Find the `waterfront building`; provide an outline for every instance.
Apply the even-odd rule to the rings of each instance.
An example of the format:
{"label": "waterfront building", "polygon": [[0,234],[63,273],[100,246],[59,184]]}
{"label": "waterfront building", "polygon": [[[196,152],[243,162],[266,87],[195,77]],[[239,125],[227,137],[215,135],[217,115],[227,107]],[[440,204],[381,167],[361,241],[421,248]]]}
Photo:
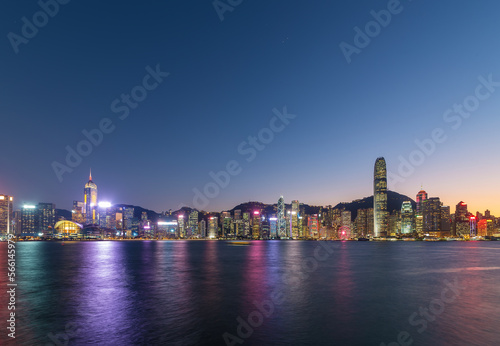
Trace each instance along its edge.
{"label": "waterfront building", "polygon": [[55,217],[55,204],[51,203],[38,203],[36,210],[36,231],[40,233],[49,229],[50,227],[52,230],[56,222]]}
{"label": "waterfront building", "polygon": [[286,216],[285,205],[283,196],[281,196],[278,201],[277,210],[277,232],[279,237],[282,238],[288,238],[287,231]]}
{"label": "waterfront building", "polygon": [[314,215],[309,215],[307,218],[307,224],[308,224],[307,228],[309,233],[308,236],[311,238],[315,239],[319,239],[320,237],[320,224],[318,216],[318,214],[312,214]]}
{"label": "waterfront building", "polygon": [[21,234],[23,235],[36,236],[38,233],[36,228],[37,220],[37,210],[35,205],[24,205],[21,210]]}
{"label": "waterfront building", "polygon": [[84,209],[86,224],[97,224],[98,214],[97,216],[98,210],[97,211],[98,203],[98,198],[97,185],[93,182],[91,173],[90,171],[89,180],[85,185],[84,190],[84,203],[85,207]]}
{"label": "waterfront building", "polygon": [[208,220],[208,238],[211,239],[216,239],[218,236],[218,217],[214,216],[210,216]]}
{"label": "waterfront building", "polygon": [[13,197],[11,196],[1,194],[0,197],[0,236],[4,236],[8,234],[15,234],[12,228],[13,224]]}
{"label": "waterfront building", "polygon": [[374,237],[379,237],[387,235],[388,220],[387,201],[387,171],[385,158],[381,157],[377,158],[374,169]]}
{"label": "waterfront building", "polygon": [[415,229],[414,222],[414,213],[411,201],[405,201],[402,203],[401,214],[401,234],[409,234],[413,233]]}

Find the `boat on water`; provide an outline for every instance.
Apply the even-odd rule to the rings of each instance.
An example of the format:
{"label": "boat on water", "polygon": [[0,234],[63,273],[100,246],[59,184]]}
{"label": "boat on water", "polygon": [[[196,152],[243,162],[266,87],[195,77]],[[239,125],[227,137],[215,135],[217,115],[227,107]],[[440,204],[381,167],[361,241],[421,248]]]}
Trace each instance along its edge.
{"label": "boat on water", "polygon": [[227,241],[227,244],[232,245],[251,245],[251,242],[249,241]]}
{"label": "boat on water", "polygon": [[356,239],[359,241],[370,241],[370,239],[361,237],[361,238]]}

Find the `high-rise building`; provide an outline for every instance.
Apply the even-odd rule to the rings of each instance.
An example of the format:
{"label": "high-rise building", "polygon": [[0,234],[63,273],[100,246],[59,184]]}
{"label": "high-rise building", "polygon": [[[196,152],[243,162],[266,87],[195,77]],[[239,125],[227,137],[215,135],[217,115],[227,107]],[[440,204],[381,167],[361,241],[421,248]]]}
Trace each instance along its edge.
{"label": "high-rise building", "polygon": [[318,239],[320,236],[319,232],[320,228],[320,223],[318,218],[318,214],[312,214],[314,215],[309,215],[307,219],[308,225],[308,230],[309,234],[308,236],[314,239]]}
{"label": "high-rise building", "polygon": [[455,236],[462,237],[470,237],[470,222],[468,210],[467,208],[467,204],[462,201],[456,205],[456,209],[454,217],[453,228],[453,232]]}
{"label": "high-rise building", "polygon": [[72,217],[72,221],[77,222],[75,223],[83,224],[86,222],[85,215],[84,211],[85,205],[83,202],[77,201],[73,201]]}
{"label": "high-rise building", "polygon": [[343,211],[341,215],[341,225],[339,233],[339,238],[343,240],[347,240],[351,238],[351,212],[349,211]]}
{"label": "high-rise building", "polygon": [[13,224],[13,197],[6,195],[0,195],[0,236],[4,236],[7,234],[14,234],[14,231],[11,229]]}
{"label": "high-rise building", "polygon": [[230,212],[223,212],[221,215],[221,224],[222,228],[221,232],[222,237],[231,237],[233,236],[232,231],[232,220]]}
{"label": "high-rise building", "polygon": [[270,239],[270,220],[263,216],[261,218],[261,229],[260,231],[262,240],[263,239]]}
{"label": "high-rise building", "polygon": [[198,226],[199,232],[199,236],[202,238],[206,238],[207,234],[206,231],[206,221],[203,219],[199,222]]}
{"label": "high-rise building", "polygon": [[244,212],[243,215],[243,236],[248,237],[250,236],[250,213],[246,212]]}
{"label": "high-rise building", "polygon": [[423,217],[424,210],[424,206],[425,202],[428,198],[428,196],[427,192],[422,189],[418,192],[418,193],[416,197],[416,215],[422,215]]}
{"label": "high-rise building", "polygon": [[37,210],[35,205],[24,205],[21,210],[21,233],[24,235],[36,236],[38,233],[36,229],[37,219]]}
{"label": "high-rise building", "polygon": [[366,237],[368,233],[367,214],[367,209],[358,209],[357,214],[355,221],[356,230],[358,238],[359,237]]}
{"label": "high-rise building", "polygon": [[292,200],[291,220],[290,225],[291,223],[291,233],[293,238],[295,239],[299,238],[300,234],[299,233],[299,221],[300,205],[298,200],[294,200],[293,202]]}
{"label": "high-rise building", "polygon": [[281,196],[278,201],[277,220],[277,232],[279,237],[282,238],[287,238],[287,227],[286,223],[285,206],[284,200],[283,196]]}
{"label": "high-rise building", "polygon": [[446,235],[450,235],[451,229],[451,218],[450,207],[448,206],[441,206],[441,231],[446,233]]}
{"label": "high-rise building", "polygon": [[124,230],[130,231],[133,227],[134,209],[133,207],[123,207],[122,210],[123,223],[122,223]]}
{"label": "high-rise building", "polygon": [[198,225],[198,211],[194,210],[189,214],[189,226],[190,232],[192,236],[196,236],[199,234]]}
{"label": "high-rise building", "polygon": [[178,226],[178,237],[182,238],[186,238],[186,231],[184,214],[179,214],[177,218]]}
{"label": "high-rise building", "polygon": [[401,214],[401,233],[404,234],[409,234],[413,233],[415,229],[414,222],[414,214],[412,204],[410,201],[405,201],[402,203]]}
{"label": "high-rise building", "polygon": [[441,231],[441,204],[440,199],[436,197],[425,199],[423,211],[424,223],[423,227],[425,233],[433,232],[433,233]]}
{"label": "high-rise building", "polygon": [[386,236],[387,234],[388,221],[387,200],[387,174],[386,163],[385,158],[381,157],[377,158],[374,169],[374,236],[377,237]]}
{"label": "high-rise building", "polygon": [[208,238],[212,239],[216,239],[218,235],[218,217],[212,216],[208,218]]}
{"label": "high-rise building", "polygon": [[253,239],[257,239],[261,238],[261,215],[260,211],[257,210],[252,213],[252,221],[251,219],[252,226],[251,224],[252,230],[252,237]]}
{"label": "high-rise building", "polygon": [[242,216],[242,211],[239,209],[235,210],[234,211],[234,220],[241,220]]}
{"label": "high-rise building", "polygon": [[97,186],[92,180],[92,176],[90,172],[89,180],[86,184],[84,190],[84,200],[85,210],[84,208],[85,215],[85,219],[87,224],[97,224],[97,217],[98,219],[97,210],[98,212],[97,205],[98,203]]}
{"label": "high-rise building", "polygon": [[36,232],[42,232],[54,227],[56,222],[55,217],[55,205],[51,203],[39,203],[37,207],[36,215],[37,213],[36,222]]}
{"label": "high-rise building", "polygon": [[401,226],[401,211],[399,210],[394,210],[388,217],[388,226],[387,235],[394,236],[396,236],[399,232],[400,234]]}
{"label": "high-rise building", "polygon": [[275,214],[272,214],[268,219],[270,227],[270,239],[276,239],[278,234],[278,230],[277,223],[278,219]]}

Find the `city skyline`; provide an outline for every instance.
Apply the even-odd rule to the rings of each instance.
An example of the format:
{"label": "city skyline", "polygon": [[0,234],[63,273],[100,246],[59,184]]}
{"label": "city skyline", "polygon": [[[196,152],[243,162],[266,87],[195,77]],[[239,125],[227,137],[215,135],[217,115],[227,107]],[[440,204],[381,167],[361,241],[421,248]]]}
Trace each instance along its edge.
{"label": "city skyline", "polygon": [[[115,201],[106,197],[113,194],[108,192],[102,200],[112,204],[136,205],[159,213],[170,210],[177,210],[183,207],[188,207],[202,211],[215,212],[229,210],[239,204],[247,202],[260,202],[266,204],[276,204],[276,201],[266,201],[258,199],[254,199],[250,200],[242,199],[238,201],[234,204],[230,205],[225,208],[217,209],[204,208],[199,209],[192,205],[178,203],[174,208],[153,208],[131,201],[124,202],[122,201]],[[49,198],[41,199],[37,200],[33,199],[29,199],[21,200],[12,193],[1,192],[14,197],[12,202],[14,210],[20,210],[23,205],[29,205],[36,204],[40,202],[49,202],[55,204],[60,209],[71,210],[71,204],[75,201],[80,200],[74,198],[70,201],[66,199],[64,206],[62,206]],[[334,206],[340,203],[346,203],[372,196],[374,196],[373,191],[372,194],[367,194],[348,200],[347,199],[339,200],[324,204],[315,204],[300,198],[291,197],[288,204],[291,204],[292,200],[299,200],[311,206],[322,206],[324,207],[330,205]],[[452,206],[463,201],[467,202],[470,200],[466,198],[459,198],[456,202],[451,201],[448,203],[448,198],[437,193],[432,192],[432,195],[439,196],[444,205]],[[472,203],[467,203],[470,208],[478,212],[483,212],[486,210],[490,210],[492,214],[500,215],[495,209],[485,204],[487,206],[482,209],[477,209],[470,204]],[[417,200],[415,193],[405,193],[400,191],[387,188],[388,191],[393,191]],[[89,183],[93,183],[91,170],[90,170]],[[420,184],[420,190],[426,190],[425,186]],[[170,205],[175,205],[175,202],[170,202]],[[85,187],[85,191],[87,191],[87,184]],[[94,201],[96,200],[96,197],[92,197]],[[84,205],[88,205],[83,200]],[[110,189],[103,188],[105,191]],[[372,191],[373,189],[373,181],[372,183]],[[89,192],[89,199],[90,197],[90,189]],[[86,194],[84,191],[84,198]]]}
{"label": "city skyline", "polygon": [[[257,199],[248,200],[244,199],[239,200],[233,205],[229,205],[225,208],[217,209],[198,209],[191,205],[178,204],[172,208],[151,208],[146,205],[139,204],[132,201],[116,201],[105,197],[101,199],[113,204],[136,205],[159,213],[170,210],[177,210],[183,207],[188,207],[202,211],[213,212],[229,210],[239,204],[249,202],[260,202],[266,204],[276,204],[277,202],[273,200],[268,201]],[[63,206],[55,202],[51,198],[33,199],[35,198],[20,200],[16,195],[5,192],[1,192],[14,197],[13,202],[12,200],[14,210],[20,210],[23,205],[27,205],[36,204],[42,201],[53,203],[60,209],[71,210],[72,202],[80,199],[71,198],[66,200]],[[311,206],[325,206],[330,205],[334,206],[340,203],[346,203],[372,196],[374,196],[372,192],[371,196],[369,193],[349,200],[347,199],[337,200],[330,203],[320,204],[312,203],[303,199],[299,198],[298,199]],[[470,201],[466,198],[461,198],[454,202],[453,201],[447,202],[448,198],[437,193],[432,192],[432,195],[440,196],[441,199],[445,205],[453,206],[455,204],[461,201]],[[493,214],[500,215],[494,208],[487,206],[483,209],[478,209],[474,207],[471,207],[471,203],[467,203],[471,209],[479,212],[483,212],[486,210],[490,210]],[[416,193],[406,193],[388,188],[387,190],[396,192],[409,197],[415,200]],[[290,204],[292,200],[298,198],[292,197],[287,204]],[[419,189],[426,188],[422,184]],[[170,202],[173,206],[176,202]],[[104,196],[113,195],[109,193]],[[372,183],[372,189],[373,191],[373,181]],[[104,188],[105,192],[108,189]]]}
{"label": "city skyline", "polygon": [[[108,200],[139,204],[152,210],[174,209],[180,204],[192,205],[193,191],[212,181],[209,173],[222,171],[230,160],[237,160],[243,170],[210,203],[210,209],[226,209],[242,200],[274,201],[281,194],[317,205],[325,205],[370,195],[372,188],[366,172],[371,170],[373,157],[385,156],[389,171],[404,178],[388,188],[411,196],[421,185],[450,205],[464,199],[475,210],[489,208],[500,215],[500,204],[494,192],[500,190],[496,173],[500,167],[491,157],[499,150],[494,141],[499,123],[498,81],[494,23],[497,3],[490,1],[485,6],[447,1],[436,4],[401,2],[401,9],[370,43],[347,61],[339,44],[353,44],[357,28],[363,29],[388,2],[313,3],[303,6],[278,3],[242,4],[220,19],[211,3],[201,3],[194,8],[186,3],[159,3],[142,5],[138,11],[135,5],[114,6],[100,3],[101,16],[91,24],[86,18],[94,17],[93,6],[72,2],[60,7],[58,14],[15,53],[7,38],[0,48],[5,61],[1,68],[5,87],[0,97],[0,110],[6,131],[3,138],[1,192],[16,196],[16,201],[47,200],[67,209],[90,167],[94,168]],[[296,117],[261,150],[255,149],[256,157],[248,163],[251,153],[241,155],[237,148],[243,142],[242,151],[253,149],[248,138],[257,136],[284,107]],[[1,15],[4,33],[22,34],[22,17],[30,19],[41,8],[35,3],[12,3]],[[95,135],[91,153],[59,179],[52,166],[54,162],[66,165],[67,146],[75,150],[90,132],[102,127],[103,139]],[[454,8],[454,22],[475,20],[473,26],[442,25],[450,8]],[[404,177],[398,172],[402,160],[419,163],[408,168]],[[134,95],[141,102],[122,102],[122,95]],[[276,17],[286,7],[286,14],[277,26]],[[172,33],[183,32],[182,38]]]}

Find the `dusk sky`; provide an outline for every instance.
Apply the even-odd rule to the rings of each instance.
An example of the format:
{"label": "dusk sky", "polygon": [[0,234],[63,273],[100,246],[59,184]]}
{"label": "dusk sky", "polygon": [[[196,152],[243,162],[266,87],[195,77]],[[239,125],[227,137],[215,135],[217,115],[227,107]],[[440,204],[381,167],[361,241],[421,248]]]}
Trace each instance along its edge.
{"label": "dusk sky", "polygon": [[[194,188],[201,190],[213,180],[208,173],[224,170],[228,161],[236,160],[242,169],[204,209],[220,211],[251,200],[275,204],[281,194],[287,203],[294,199],[312,205],[333,205],[373,194],[373,168],[376,158],[384,155],[389,171],[398,176],[401,157],[409,161],[412,152],[419,149],[414,140],[430,139],[435,128],[443,140],[399,183],[390,180],[389,189],[414,198],[422,185],[431,197],[439,197],[454,212],[457,202],[464,200],[472,212],[488,209],[500,217],[499,143],[500,115],[500,30],[498,1],[401,1],[390,21],[367,45],[346,58],[339,45],[343,42],[354,47],[355,26],[365,32],[365,25],[374,19],[370,11],[378,12],[396,4],[392,1],[246,1],[222,14],[222,21],[211,1],[136,1],[136,5],[94,1],[70,1],[23,43],[13,44],[11,32],[22,37],[23,16],[33,23],[33,16],[42,9],[36,1],[5,1],[0,12],[1,43],[0,86],[1,151],[0,192],[14,196],[18,208],[24,203],[53,202],[57,208],[70,209],[73,201],[82,199],[90,168],[102,201],[139,205],[158,212],[193,204]],[[115,128],[76,166],[58,178],[52,164],[66,165],[67,146],[74,148],[85,138],[81,131],[95,129],[107,117]],[[289,114],[297,115],[250,161],[237,150],[240,144],[269,126],[277,110],[282,113],[285,106]],[[124,118],[124,111],[113,112],[111,103],[124,107],[119,98],[142,84],[146,75],[157,68],[169,77],[149,78],[147,96]],[[465,117],[446,111],[466,101],[472,109]]]}

